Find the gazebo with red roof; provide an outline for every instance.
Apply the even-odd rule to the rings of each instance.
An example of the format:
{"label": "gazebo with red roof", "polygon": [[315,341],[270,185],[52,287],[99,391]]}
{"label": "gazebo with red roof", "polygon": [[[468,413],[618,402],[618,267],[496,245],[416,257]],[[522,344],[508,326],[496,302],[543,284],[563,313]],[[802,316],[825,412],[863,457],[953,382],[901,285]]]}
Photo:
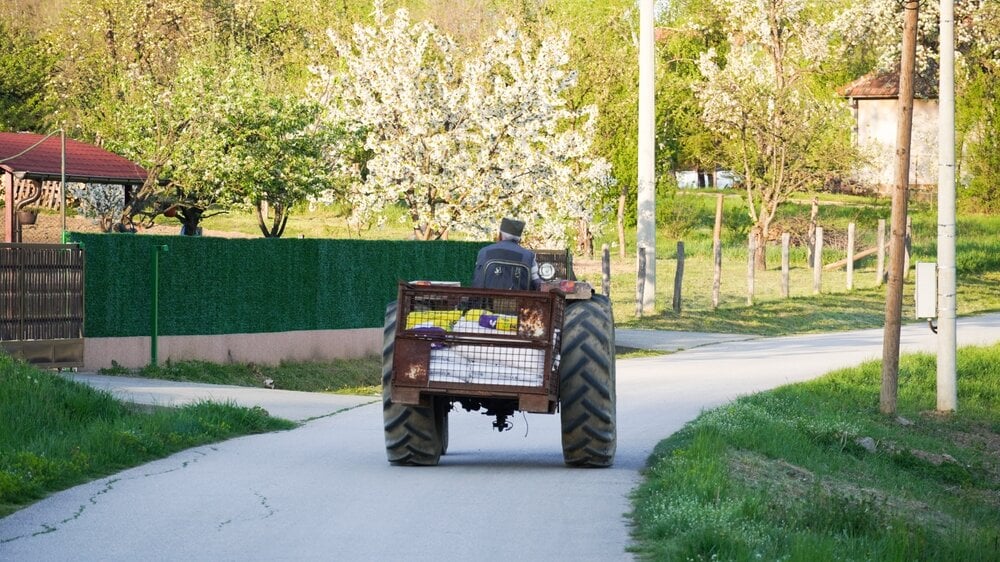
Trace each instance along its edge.
{"label": "gazebo with red roof", "polygon": [[69,139],[65,139],[65,170],[63,170],[63,151],[60,137],[51,135],[45,136],[32,133],[0,133],[0,171],[5,197],[5,225],[4,242],[13,242],[16,230],[16,210],[37,200],[40,194],[21,201],[15,201],[15,187],[18,182],[26,181],[39,184],[44,181],[59,181],[63,179],[68,182],[116,184],[127,186],[143,184],[147,178],[147,171],[140,166],[120,156],[93,145]]}

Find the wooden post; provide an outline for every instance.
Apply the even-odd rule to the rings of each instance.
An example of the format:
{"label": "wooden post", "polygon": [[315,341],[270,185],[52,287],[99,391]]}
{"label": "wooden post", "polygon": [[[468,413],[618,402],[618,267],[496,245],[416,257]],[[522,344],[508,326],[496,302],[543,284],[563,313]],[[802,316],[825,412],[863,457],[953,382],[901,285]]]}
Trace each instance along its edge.
{"label": "wooden post", "polygon": [[675,313],[680,314],[682,306],[681,301],[682,279],[683,279],[685,255],[684,245],[684,241],[677,241],[677,267],[674,282],[674,287],[672,305]]}
{"label": "wooden post", "polygon": [[636,289],[636,317],[641,319],[643,311],[644,289],[644,283],[646,270],[645,249],[643,246],[639,246],[637,252],[637,266]]}
{"label": "wooden post", "polygon": [[809,267],[813,267],[816,250],[816,232],[819,206],[818,205],[818,198],[813,197],[807,236],[807,262]]}
{"label": "wooden post", "polygon": [[897,413],[898,377],[903,289],[903,275],[905,235],[907,211],[913,108],[916,41],[917,35],[919,0],[906,0],[904,7],[904,23],[899,84],[895,185],[893,193],[891,218],[892,222],[889,273],[886,295],[880,404],[880,412],[889,415]]}
{"label": "wooden post", "polygon": [[912,216],[907,216],[906,221],[906,225],[904,245],[904,256],[903,275],[904,279],[908,279],[910,267],[911,250]]}
{"label": "wooden post", "polygon": [[713,247],[714,269],[713,283],[712,304],[712,310],[717,309],[719,305],[721,292],[722,266],[721,231],[722,226],[724,195],[718,194],[717,199],[715,221],[713,233]]}
{"label": "wooden post", "polygon": [[885,258],[885,238],[886,224],[885,219],[879,219],[878,223],[877,242],[877,254],[876,277],[876,286],[881,286],[885,279],[885,272],[884,268]]}
{"label": "wooden post", "polygon": [[823,227],[817,227],[815,233],[816,238],[815,247],[815,252],[813,268],[813,294],[820,294],[822,287],[822,268],[823,232]]}
{"label": "wooden post", "polygon": [[788,298],[790,294],[789,271],[789,257],[790,233],[784,232],[781,238],[782,243],[781,258],[782,261],[781,266],[782,275],[781,288],[781,294],[783,298]]}
{"label": "wooden post", "polygon": [[847,257],[847,273],[846,286],[848,291],[853,290],[854,261],[855,239],[855,223],[851,222],[848,226]]}
{"label": "wooden post", "polygon": [[602,249],[602,289],[604,295],[610,297],[610,253],[608,244],[603,244]]}
{"label": "wooden post", "polygon": [[755,234],[751,233],[748,240],[748,254],[747,277],[747,303],[749,306],[753,305],[754,288],[755,281],[754,274],[755,276],[754,258],[756,250],[756,239]]}
{"label": "wooden post", "polygon": [[16,219],[15,198],[14,190],[15,186],[14,176],[10,173],[5,172],[1,172],[5,199],[4,211],[4,236],[3,241],[7,243],[12,243],[17,242],[15,239],[16,228],[15,223]]}

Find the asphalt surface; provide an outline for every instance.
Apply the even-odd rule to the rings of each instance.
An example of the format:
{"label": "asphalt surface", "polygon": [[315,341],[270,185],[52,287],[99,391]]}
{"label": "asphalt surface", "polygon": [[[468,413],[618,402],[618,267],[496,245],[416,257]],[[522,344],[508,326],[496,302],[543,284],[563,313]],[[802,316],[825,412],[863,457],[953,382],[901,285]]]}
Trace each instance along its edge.
{"label": "asphalt surface", "polygon": [[[240,438],[194,449],[52,495],[0,521],[0,560],[511,560],[629,560],[628,498],[654,445],[703,411],[744,394],[812,378],[834,369],[881,357],[882,329],[846,333],[723,341],[688,335],[685,352],[618,361],[618,455],[612,469],[567,469],[562,464],[558,416],[516,416],[514,430],[498,434],[490,429],[491,418],[474,413],[451,413],[449,451],[436,468],[392,467],[385,462],[381,408],[369,398],[307,395],[264,389],[226,388],[78,375],[74,378],[105,388],[123,398],[163,405],[207,397],[263,407],[273,414],[306,422],[294,430]],[[1000,314],[959,320],[959,345],[1000,342]],[[936,338],[923,323],[903,327],[902,351],[936,351]],[[630,348],[657,344],[669,349],[671,335],[619,329],[617,343]]]}

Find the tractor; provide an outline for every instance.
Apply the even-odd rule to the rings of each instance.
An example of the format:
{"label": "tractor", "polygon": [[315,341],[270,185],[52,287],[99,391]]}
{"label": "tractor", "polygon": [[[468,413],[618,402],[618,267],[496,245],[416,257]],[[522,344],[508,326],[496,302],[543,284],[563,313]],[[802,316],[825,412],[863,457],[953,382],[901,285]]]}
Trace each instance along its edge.
{"label": "tractor", "polygon": [[611,300],[595,292],[590,284],[574,279],[568,251],[536,251],[543,286],[537,291],[470,288],[451,282],[416,281],[399,283],[397,300],[388,304],[385,313],[382,379],[385,443],[390,464],[436,466],[448,448],[448,414],[456,407],[494,417],[492,426],[500,432],[511,428],[510,417],[516,412],[560,414],[564,463],[573,467],[611,467],[616,450],[615,342]]}

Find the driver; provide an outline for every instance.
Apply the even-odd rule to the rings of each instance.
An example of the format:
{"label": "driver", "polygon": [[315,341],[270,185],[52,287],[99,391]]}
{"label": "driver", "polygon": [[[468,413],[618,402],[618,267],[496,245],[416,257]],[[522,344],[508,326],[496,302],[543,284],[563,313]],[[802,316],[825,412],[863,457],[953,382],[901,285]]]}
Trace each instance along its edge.
{"label": "driver", "polygon": [[541,283],[535,254],[531,250],[521,247],[520,242],[525,222],[505,217],[501,222],[496,242],[481,249],[478,254],[472,286],[478,288],[517,290],[538,289]]}

